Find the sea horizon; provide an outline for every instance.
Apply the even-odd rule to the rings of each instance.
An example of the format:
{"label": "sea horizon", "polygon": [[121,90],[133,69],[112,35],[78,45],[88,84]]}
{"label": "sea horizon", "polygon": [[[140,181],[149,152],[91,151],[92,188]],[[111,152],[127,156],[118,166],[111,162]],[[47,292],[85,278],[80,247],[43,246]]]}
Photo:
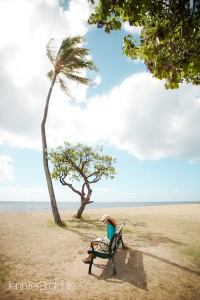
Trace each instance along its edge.
{"label": "sea horizon", "polygon": [[[196,201],[159,201],[161,202],[154,201],[138,202],[134,202],[128,201],[130,202],[93,202],[87,205],[85,209],[107,208],[133,207],[141,207],[154,206],[173,205],[196,204],[200,202]],[[0,201],[0,213],[7,212],[14,212],[35,211],[47,211],[51,210],[51,206],[50,201]],[[59,202],[58,200],[57,205],[59,210],[75,210],[79,208],[80,206],[80,202]]]}

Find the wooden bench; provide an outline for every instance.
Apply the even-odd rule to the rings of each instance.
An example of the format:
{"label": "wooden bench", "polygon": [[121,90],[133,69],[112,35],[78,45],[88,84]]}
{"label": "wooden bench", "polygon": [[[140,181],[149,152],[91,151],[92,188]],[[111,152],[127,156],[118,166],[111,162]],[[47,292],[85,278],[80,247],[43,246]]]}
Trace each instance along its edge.
{"label": "wooden bench", "polygon": [[[117,274],[116,273],[116,269],[114,260],[114,256],[119,248],[120,244],[122,244],[122,248],[125,249],[125,248],[122,237],[122,231],[125,224],[124,222],[123,222],[116,231],[114,235],[111,240],[109,245],[102,241],[97,240],[93,240],[91,243],[91,250],[88,250],[88,254],[92,254],[92,257],[89,265],[89,269],[88,273],[91,274],[92,264],[93,266],[93,260],[97,257],[99,257],[103,259],[108,259],[112,261],[113,271],[113,275]],[[108,246],[108,250],[104,250],[100,248],[101,244],[107,245]],[[94,242],[98,242],[98,247],[95,249],[92,243]]]}

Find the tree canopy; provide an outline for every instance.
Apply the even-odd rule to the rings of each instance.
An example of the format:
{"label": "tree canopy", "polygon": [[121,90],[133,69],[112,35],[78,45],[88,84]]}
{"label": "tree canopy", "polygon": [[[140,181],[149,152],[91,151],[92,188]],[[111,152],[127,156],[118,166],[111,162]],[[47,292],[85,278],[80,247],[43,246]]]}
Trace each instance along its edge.
{"label": "tree canopy", "polygon": [[[104,177],[113,179],[115,175],[115,169],[112,165],[117,161],[110,156],[101,154],[103,147],[98,146],[94,149],[86,145],[78,144],[74,146],[67,142],[65,142],[64,145],[59,147],[54,150],[49,151],[48,155],[53,165],[53,170],[51,173],[53,179],[60,180],[61,184],[70,188],[70,189],[81,197],[81,205],[76,217],[80,217],[84,209],[87,204],[91,203],[90,199],[92,192],[90,185],[99,181]],[[76,188],[74,184],[78,182],[82,182],[82,185],[80,189]]]}
{"label": "tree canopy", "polygon": [[[99,0],[97,5],[88,20],[89,24],[97,24],[97,28],[104,28],[105,33],[110,33],[111,30],[121,30],[123,22],[127,22],[131,26],[141,26],[140,42],[138,46],[138,40],[134,40],[130,34],[124,37],[123,53],[133,59],[139,59],[143,60],[149,71],[157,78],[166,80],[165,87],[171,89],[178,88],[180,83],[184,82],[196,85],[200,85],[200,0],[143,0],[139,1],[135,0]],[[94,4],[94,0],[90,1]]]}

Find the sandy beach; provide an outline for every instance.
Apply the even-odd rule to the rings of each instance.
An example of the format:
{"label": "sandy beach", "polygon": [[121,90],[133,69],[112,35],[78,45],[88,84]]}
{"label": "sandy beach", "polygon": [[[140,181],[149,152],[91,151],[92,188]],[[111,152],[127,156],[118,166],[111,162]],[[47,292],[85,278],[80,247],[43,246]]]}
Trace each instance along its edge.
{"label": "sandy beach", "polygon": [[[200,298],[200,204],[190,204],[188,205],[173,205],[150,207],[102,209],[85,210],[83,214],[83,221],[72,218],[76,211],[60,211],[61,217],[67,226],[59,227],[54,224],[51,212],[0,213],[0,285],[0,299],[110,299],[189,299],[196,300]],[[81,261],[87,254],[91,240],[105,234],[105,227],[98,221],[105,212],[117,219],[118,223],[124,221],[126,224],[124,228],[123,239],[126,246],[125,250],[119,249],[115,257],[117,275],[112,276],[112,263],[99,258],[95,259],[92,271],[92,275],[88,275],[88,265]]]}

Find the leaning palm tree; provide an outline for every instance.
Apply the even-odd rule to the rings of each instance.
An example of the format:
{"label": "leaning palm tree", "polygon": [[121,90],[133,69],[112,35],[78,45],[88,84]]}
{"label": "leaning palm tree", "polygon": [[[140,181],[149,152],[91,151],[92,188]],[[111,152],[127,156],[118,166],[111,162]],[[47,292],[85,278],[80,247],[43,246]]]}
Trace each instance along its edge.
{"label": "leaning palm tree", "polygon": [[65,81],[66,78],[86,85],[92,83],[90,79],[82,76],[82,70],[86,69],[91,70],[97,70],[97,69],[92,61],[88,59],[89,54],[89,50],[80,46],[80,44],[84,42],[84,38],[80,36],[73,37],[69,37],[63,40],[57,54],[54,47],[53,39],[50,40],[47,46],[47,55],[53,65],[53,68],[48,74],[51,84],[47,97],[44,111],[44,115],[42,120],[41,127],[42,144],[43,152],[43,161],[44,167],[51,204],[54,220],[56,224],[61,225],[62,223],[57,206],[51,175],[49,169],[47,150],[48,150],[47,145],[45,126],[47,118],[50,98],[55,83],[59,82],[62,90],[70,97],[69,90]]}

